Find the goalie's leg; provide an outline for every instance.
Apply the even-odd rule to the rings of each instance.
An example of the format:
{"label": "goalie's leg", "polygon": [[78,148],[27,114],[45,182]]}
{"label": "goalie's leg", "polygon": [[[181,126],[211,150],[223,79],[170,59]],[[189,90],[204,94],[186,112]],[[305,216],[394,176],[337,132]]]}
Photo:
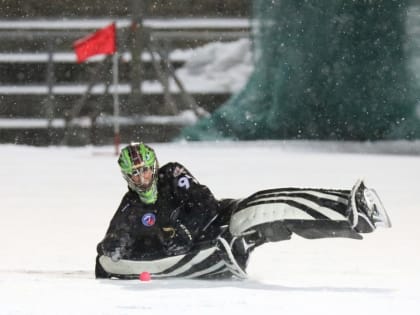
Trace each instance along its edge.
{"label": "goalie's leg", "polygon": [[358,239],[363,238],[359,233],[371,232],[378,226],[390,227],[390,221],[376,193],[371,189],[366,188],[363,181],[358,181],[352,190],[335,190],[291,188],[275,189],[258,192],[239,203],[230,220],[230,233],[243,243],[245,248],[253,248],[266,242],[285,240],[290,239],[292,232],[309,239],[332,237],[342,237]]}

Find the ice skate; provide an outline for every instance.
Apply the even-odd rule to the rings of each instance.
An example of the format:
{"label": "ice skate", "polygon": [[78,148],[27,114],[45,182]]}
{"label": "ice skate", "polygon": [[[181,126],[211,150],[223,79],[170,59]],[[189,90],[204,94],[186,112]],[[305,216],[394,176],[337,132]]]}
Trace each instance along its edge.
{"label": "ice skate", "polygon": [[367,188],[364,183],[360,178],[353,187],[351,194],[350,207],[351,210],[349,218],[353,228],[360,232],[369,232],[374,230],[378,227],[391,228],[391,221],[378,195],[374,189]]}

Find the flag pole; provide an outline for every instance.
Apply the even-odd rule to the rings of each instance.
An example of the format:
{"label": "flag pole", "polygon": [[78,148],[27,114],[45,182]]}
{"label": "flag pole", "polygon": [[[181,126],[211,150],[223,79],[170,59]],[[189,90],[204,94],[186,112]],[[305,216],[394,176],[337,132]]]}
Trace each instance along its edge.
{"label": "flag pole", "polygon": [[118,81],[118,51],[116,51],[113,55],[113,87],[114,85],[113,94],[114,126],[114,138],[115,154],[117,155],[119,154],[120,138],[119,112],[119,108]]}

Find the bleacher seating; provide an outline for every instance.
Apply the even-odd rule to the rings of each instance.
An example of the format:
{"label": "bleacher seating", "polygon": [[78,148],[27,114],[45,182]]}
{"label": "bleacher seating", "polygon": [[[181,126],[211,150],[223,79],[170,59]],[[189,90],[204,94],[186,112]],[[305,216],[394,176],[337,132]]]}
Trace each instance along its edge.
{"label": "bleacher seating", "polygon": [[[6,20],[0,21],[0,97],[0,142],[25,143],[39,145],[63,143],[64,138],[67,144],[84,144],[89,143],[104,144],[111,143],[113,138],[112,123],[112,113],[113,109],[111,63],[110,59],[102,56],[95,57],[83,64],[77,64],[75,56],[71,49],[73,41],[110,23],[113,19],[89,19],[77,20],[49,19],[47,20]],[[168,141],[184,126],[192,123],[195,119],[182,111],[189,108],[182,108],[182,96],[178,88],[171,88],[171,93],[176,101],[179,113],[170,117],[161,109],[166,100],[162,87],[157,81],[150,53],[146,50],[142,56],[143,67],[142,103],[153,109],[145,115],[141,106],[130,106],[130,81],[131,55],[128,48],[127,39],[130,26],[130,19],[118,19],[119,71],[119,84],[118,88],[120,107],[121,136],[123,141],[140,136],[146,141]],[[150,36],[164,48],[172,68],[177,69],[184,64],[188,54],[182,53],[182,49],[193,48],[212,41],[227,41],[249,36],[249,23],[247,19],[230,19],[222,18],[200,19],[155,19],[144,19],[144,26],[150,30]],[[225,91],[209,90],[205,87],[190,92],[195,100],[197,105],[210,112],[222,104],[230,95]],[[86,101],[74,119],[72,129],[68,129],[68,120],[73,109],[81,102],[84,97]],[[88,96],[84,95],[91,81],[93,86]]]}

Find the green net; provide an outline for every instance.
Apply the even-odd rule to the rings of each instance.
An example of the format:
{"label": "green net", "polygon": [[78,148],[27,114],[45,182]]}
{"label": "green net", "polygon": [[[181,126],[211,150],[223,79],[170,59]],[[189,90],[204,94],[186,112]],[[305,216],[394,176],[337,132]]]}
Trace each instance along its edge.
{"label": "green net", "polygon": [[253,5],[253,34],[255,69],[245,87],[211,115],[194,126],[184,129],[182,135],[186,140],[233,139],[310,139],[343,140],[374,140],[392,138],[410,138],[419,136],[418,121],[414,116],[416,82],[408,70],[408,61],[406,45],[406,22],[408,5],[403,1],[354,1],[254,0]]}

